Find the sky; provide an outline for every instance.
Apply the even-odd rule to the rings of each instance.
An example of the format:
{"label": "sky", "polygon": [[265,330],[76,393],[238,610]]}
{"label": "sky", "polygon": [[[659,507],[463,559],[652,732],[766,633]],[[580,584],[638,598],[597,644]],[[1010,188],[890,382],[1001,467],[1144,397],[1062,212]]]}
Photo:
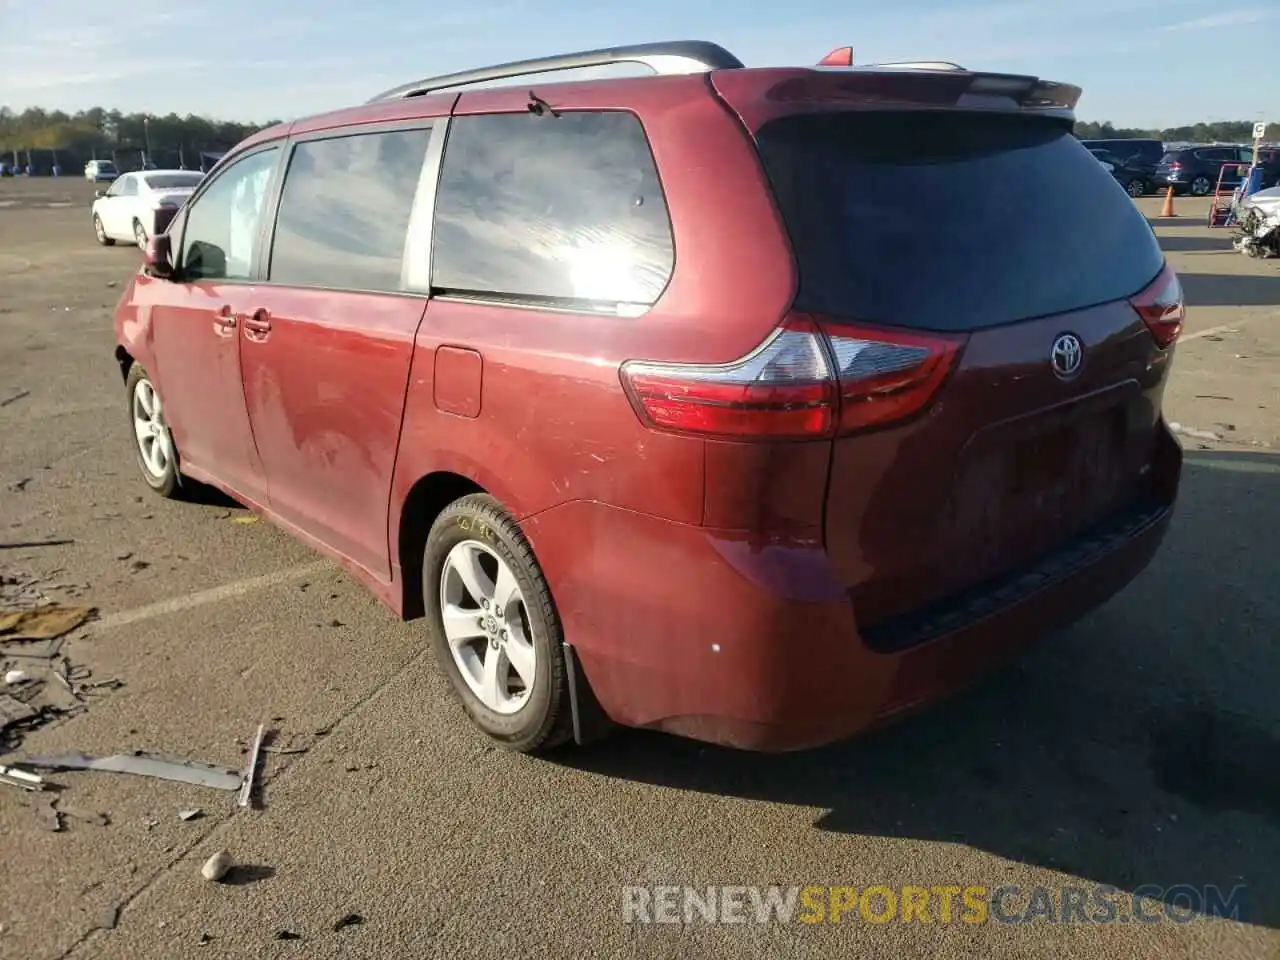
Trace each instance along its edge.
{"label": "sky", "polygon": [[853,45],[857,63],[944,58],[974,69],[1028,73],[1084,87],[1077,114],[1083,120],[1110,120],[1119,126],[1164,127],[1215,119],[1280,120],[1280,2],[1273,0],[1077,0],[842,0],[577,0],[217,0],[199,4],[146,0],[115,4],[84,0],[0,0],[0,105],[78,110],[98,105],[128,111],[196,113],[242,122],[287,119],[362,102],[385,88],[421,77],[505,61],[627,43],[675,39],[709,39],[727,47],[749,66],[813,64],[836,46]]}

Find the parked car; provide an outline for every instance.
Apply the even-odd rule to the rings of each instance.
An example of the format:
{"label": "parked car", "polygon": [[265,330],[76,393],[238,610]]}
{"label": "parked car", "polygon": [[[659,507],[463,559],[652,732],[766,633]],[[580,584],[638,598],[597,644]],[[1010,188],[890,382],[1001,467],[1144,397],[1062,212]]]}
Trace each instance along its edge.
{"label": "parked car", "polygon": [[[403,617],[424,616],[438,663],[473,722],[506,747],[531,751],[589,737],[597,718],[753,749],[795,749],[843,738],[952,691],[1106,600],[1146,566],[1165,533],[1179,483],[1181,451],[1160,410],[1183,310],[1181,290],[1145,219],[1071,133],[1078,87],[953,68],[749,68],[715,44],[683,42],[601,50],[414,82],[354,108],[273,127],[237,145],[193,194],[122,294],[114,325],[131,441],[143,481],[162,496],[178,497],[193,480],[214,485],[336,560]],[[478,83],[632,60],[662,74],[484,88]]]}
{"label": "parked car", "polygon": [[103,160],[92,160],[86,163],[84,173],[86,179],[95,182],[112,182],[119,176],[119,172],[113,161]]}
{"label": "parked car", "polygon": [[1154,168],[1143,164],[1141,160],[1135,157],[1128,160],[1123,159],[1115,154],[1102,149],[1090,148],[1089,152],[1097,159],[1126,191],[1132,197],[1141,197],[1147,193],[1150,180],[1154,173]]}
{"label": "parked car", "polygon": [[128,172],[117,178],[105,192],[99,192],[92,206],[92,225],[98,242],[109,247],[119,239],[135,243],[144,249],[148,238],[164,231],[176,211],[204,178],[199,172],[173,170]]}
{"label": "parked car", "polygon": [[1081,141],[1089,150],[1100,149],[1111,153],[1125,161],[1136,160],[1153,168],[1158,164],[1166,152],[1164,144],[1158,139],[1124,138],[1114,138],[1110,139],[1086,139]]}
{"label": "parked car", "polygon": [[[1223,186],[1234,189],[1240,182],[1245,170],[1252,162],[1252,147],[1212,146],[1191,148],[1167,152],[1154,172],[1153,184],[1162,189],[1171,186],[1176,194],[1190,194],[1194,196],[1205,196],[1213,192],[1219,181],[1219,176],[1225,167],[1221,180]],[[1272,151],[1269,157],[1261,157],[1263,188],[1280,183],[1280,158]]]}

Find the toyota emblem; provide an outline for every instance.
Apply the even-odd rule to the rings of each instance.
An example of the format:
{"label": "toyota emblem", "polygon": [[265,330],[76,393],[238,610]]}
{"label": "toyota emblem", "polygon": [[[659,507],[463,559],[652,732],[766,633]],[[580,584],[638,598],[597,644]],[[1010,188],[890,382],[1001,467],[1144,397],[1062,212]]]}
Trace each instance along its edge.
{"label": "toyota emblem", "polygon": [[1081,341],[1075,334],[1065,333],[1060,335],[1054,340],[1051,351],[1051,363],[1055,374],[1061,379],[1071,379],[1078,373],[1081,367],[1083,358],[1083,347]]}

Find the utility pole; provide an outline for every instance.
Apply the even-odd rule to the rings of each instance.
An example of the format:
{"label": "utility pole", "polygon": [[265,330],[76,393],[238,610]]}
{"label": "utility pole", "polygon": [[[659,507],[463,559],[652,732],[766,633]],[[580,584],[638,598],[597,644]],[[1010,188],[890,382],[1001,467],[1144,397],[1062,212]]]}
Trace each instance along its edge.
{"label": "utility pole", "polygon": [[144,136],[144,142],[145,146],[143,167],[146,167],[151,159],[151,145],[149,137],[149,116],[144,114],[143,118]]}

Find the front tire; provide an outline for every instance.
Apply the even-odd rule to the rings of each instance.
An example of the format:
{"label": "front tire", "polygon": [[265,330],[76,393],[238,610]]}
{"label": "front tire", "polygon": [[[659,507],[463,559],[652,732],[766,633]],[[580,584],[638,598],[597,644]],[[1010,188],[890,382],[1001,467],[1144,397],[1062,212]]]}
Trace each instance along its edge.
{"label": "front tire", "polygon": [[159,395],[144,368],[136,362],[130,369],[126,380],[129,420],[135,439],[134,449],[139,468],[145,481],[152,490],[164,497],[172,499],[178,496],[181,484],[175,445],[165,417]]}
{"label": "front tire", "polygon": [[116,241],[108,236],[98,215],[95,213],[92,220],[96,238],[99,244],[103,246],[113,246]]}
{"label": "front tire", "polygon": [[499,503],[488,495],[474,494],[458,499],[439,515],[428,534],[423,560],[423,598],[435,656],[471,720],[494,741],[515,752],[536,753],[552,749],[571,738],[572,724],[562,627],[547,582],[521,529]]}
{"label": "front tire", "polygon": [[1129,180],[1125,187],[1126,191],[1131,198],[1139,198],[1145,195],[1147,191],[1145,182],[1139,178]]}
{"label": "front tire", "polygon": [[135,242],[139,249],[145,251],[147,244],[148,237],[145,229],[141,223],[136,218],[133,222],[133,231]]}
{"label": "front tire", "polygon": [[1191,195],[1199,197],[1206,196],[1213,191],[1213,183],[1206,175],[1201,175],[1194,178],[1191,182],[1189,188]]}

